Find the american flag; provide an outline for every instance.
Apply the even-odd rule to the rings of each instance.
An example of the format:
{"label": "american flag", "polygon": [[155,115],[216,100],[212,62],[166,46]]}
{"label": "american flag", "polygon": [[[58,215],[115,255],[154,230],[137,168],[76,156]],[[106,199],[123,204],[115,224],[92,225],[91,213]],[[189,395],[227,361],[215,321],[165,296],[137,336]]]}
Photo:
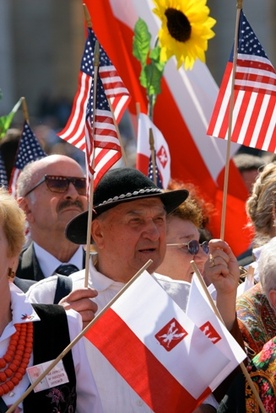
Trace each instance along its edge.
{"label": "american flag", "polygon": [[[149,160],[148,177],[155,183],[158,188],[163,189],[163,185],[159,170],[156,161],[156,152],[154,149],[154,165],[153,164],[152,153],[150,156]],[[154,166],[155,164],[155,173],[154,170]]]}
{"label": "american flag", "polygon": [[[234,102],[233,109],[231,141],[267,151],[276,152],[276,73],[264,50],[241,9],[240,15],[238,40],[237,61],[234,86]],[[225,139],[228,135],[229,121],[229,109],[233,71],[233,49],[223,77],[223,78],[217,99],[207,132],[208,135],[218,137]]]}
{"label": "american flag", "polygon": [[2,155],[1,151],[0,154],[0,186],[5,188],[8,189],[8,181],[7,174],[5,166]]}
{"label": "american flag", "polygon": [[[98,75],[97,79],[96,102],[94,102],[94,81],[92,81],[89,100],[87,106],[87,111],[85,127],[86,147],[87,167],[90,179],[95,172],[94,178],[95,186],[99,180],[98,171],[99,171],[101,177],[121,156],[121,148],[113,118],[101,78]],[[105,162],[102,166],[99,165],[103,155],[101,150],[95,153],[94,166],[93,170],[93,152],[94,148],[98,148],[105,149]],[[94,103],[96,107],[94,115]],[[111,154],[108,150],[112,150]]]}
{"label": "american flag", "polygon": [[22,133],[18,146],[14,167],[12,171],[9,185],[9,189],[12,194],[16,197],[16,186],[17,180],[22,170],[27,164],[31,162],[47,156],[47,155],[43,150],[40,144],[29,125],[25,120]]}
{"label": "american flag", "polygon": [[[65,127],[58,135],[63,139],[80,149],[85,151],[85,130],[86,110],[91,90],[91,86],[94,74],[94,50],[97,39],[92,29],[88,27],[88,34],[81,63],[81,66],[78,78],[78,89],[74,99],[71,114]],[[130,99],[129,92],[124,86],[123,82],[101,45],[100,46],[100,66],[99,71],[104,87],[106,94],[112,105],[112,108],[116,122],[119,123],[122,116],[129,103]]]}

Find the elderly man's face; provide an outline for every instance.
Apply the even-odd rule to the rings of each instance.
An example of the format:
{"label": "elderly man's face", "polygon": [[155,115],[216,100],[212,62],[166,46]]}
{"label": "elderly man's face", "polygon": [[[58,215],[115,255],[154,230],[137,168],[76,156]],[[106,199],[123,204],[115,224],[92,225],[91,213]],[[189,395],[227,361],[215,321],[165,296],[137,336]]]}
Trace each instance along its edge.
{"label": "elderly man's face", "polygon": [[139,200],[123,203],[115,207],[104,213],[92,222],[92,235],[97,247],[99,255],[99,270],[105,275],[117,281],[126,282],[151,258],[154,262],[147,270],[152,273],[160,264],[164,258],[166,246],[165,242],[166,232],[166,213],[162,201],[158,198],[147,198]]}

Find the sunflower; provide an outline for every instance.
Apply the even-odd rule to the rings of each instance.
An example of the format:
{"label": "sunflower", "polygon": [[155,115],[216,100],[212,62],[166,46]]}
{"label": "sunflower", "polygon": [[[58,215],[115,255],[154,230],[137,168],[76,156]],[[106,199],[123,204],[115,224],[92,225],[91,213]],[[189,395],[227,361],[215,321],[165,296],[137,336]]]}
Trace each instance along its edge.
{"label": "sunflower", "polygon": [[211,29],[217,21],[209,16],[209,9],[206,5],[206,0],[153,0],[155,4],[153,11],[160,19],[162,24],[158,34],[161,49],[160,62],[166,62],[175,54],[178,69],[183,64],[186,69],[192,69],[194,62],[198,58],[205,63],[205,52],[208,47],[208,40],[212,38],[215,34]]}

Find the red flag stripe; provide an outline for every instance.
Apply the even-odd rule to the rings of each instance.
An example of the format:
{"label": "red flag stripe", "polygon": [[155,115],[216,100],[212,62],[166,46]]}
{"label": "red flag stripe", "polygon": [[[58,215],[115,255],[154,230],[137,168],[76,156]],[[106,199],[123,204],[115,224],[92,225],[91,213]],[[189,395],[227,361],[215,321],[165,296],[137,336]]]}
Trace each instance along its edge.
{"label": "red flag stripe", "polygon": [[78,78],[78,85],[79,83],[78,91],[74,98],[72,110],[68,121],[66,126],[59,134],[60,137],[75,146],[82,150],[84,149],[85,143],[84,129],[85,123],[85,115],[87,102],[89,95],[89,91],[91,87],[92,78],[84,73],[80,71]]}
{"label": "red flag stripe", "polygon": [[[169,412],[182,413],[184,405],[186,413],[192,412],[195,408],[208,395],[207,391],[197,402],[191,395],[168,371],[147,348],[138,338],[123,320],[110,308],[101,317],[101,322],[96,322],[93,327],[85,335],[88,340],[96,346],[136,392],[148,405],[155,413],[165,413]],[[147,373],[154,371],[154,376],[148,376],[143,367],[147,365]],[[117,353],[120,348],[124,348],[124,357]],[[162,391],[160,391],[160,379],[162,384]],[[112,340],[109,339],[112,335]]]}

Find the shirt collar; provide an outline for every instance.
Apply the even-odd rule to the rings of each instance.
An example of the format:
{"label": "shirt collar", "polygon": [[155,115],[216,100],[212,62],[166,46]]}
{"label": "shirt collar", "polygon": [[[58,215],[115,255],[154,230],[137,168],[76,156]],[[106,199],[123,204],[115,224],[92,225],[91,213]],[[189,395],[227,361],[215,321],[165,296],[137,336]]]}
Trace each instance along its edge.
{"label": "shirt collar", "polygon": [[68,262],[65,263],[60,261],[55,257],[47,251],[34,242],[34,248],[36,256],[39,262],[40,267],[45,277],[48,277],[54,274],[56,269],[62,264],[71,264],[75,265],[79,269],[83,269],[83,248],[84,247],[80,246]]}
{"label": "shirt collar", "polygon": [[124,283],[115,281],[109,278],[98,271],[94,265],[93,261],[91,258],[90,265],[90,278],[92,282],[93,288],[100,292],[101,291],[107,290],[113,288],[117,290],[121,289],[124,285]]}

